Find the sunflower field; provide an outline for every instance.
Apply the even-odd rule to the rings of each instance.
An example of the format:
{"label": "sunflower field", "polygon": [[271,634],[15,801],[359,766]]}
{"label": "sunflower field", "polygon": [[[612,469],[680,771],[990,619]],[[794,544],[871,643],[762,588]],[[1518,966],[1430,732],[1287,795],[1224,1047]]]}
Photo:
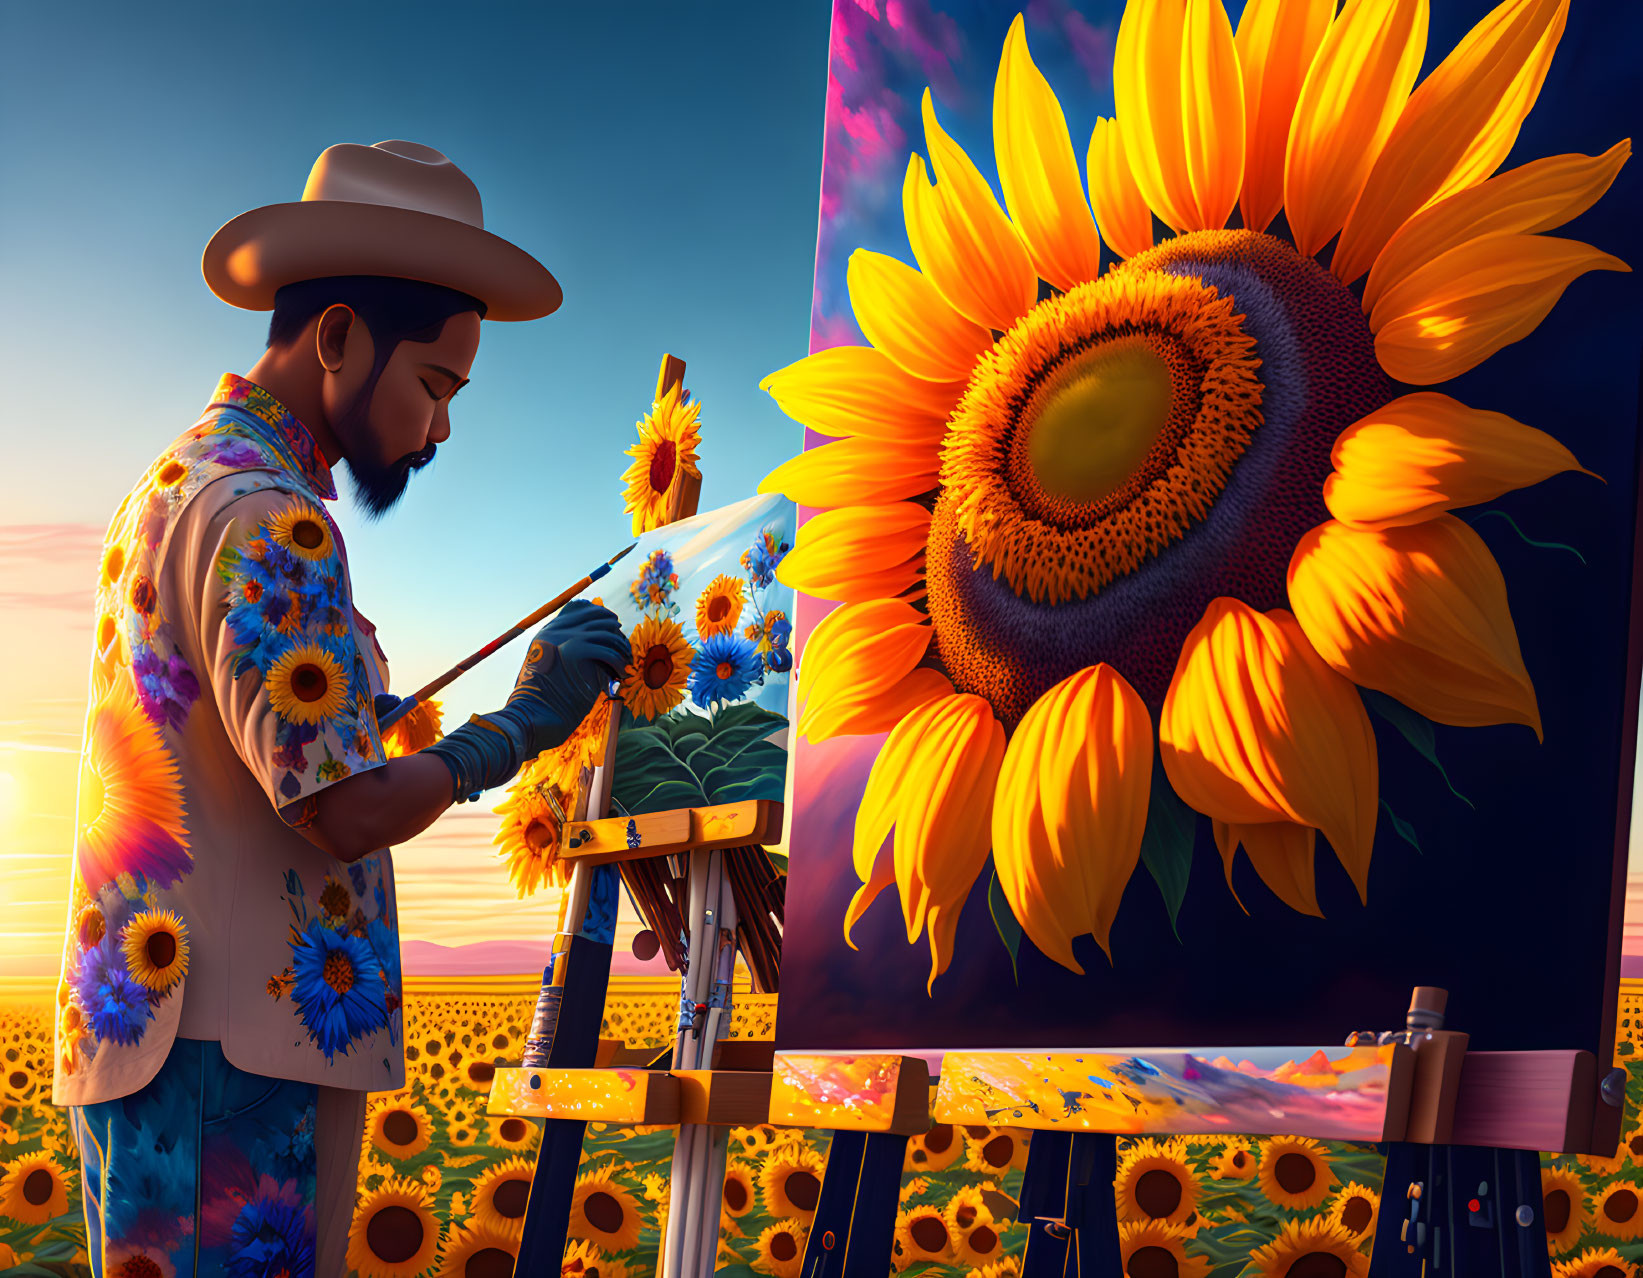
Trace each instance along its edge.
{"label": "sunflower field", "polygon": [[[496,1066],[518,1060],[534,998],[520,986],[503,994],[476,983],[411,993],[406,1005],[407,1087],[370,1097],[348,1262],[357,1278],[473,1278],[511,1271],[541,1129],[534,1120],[487,1117],[484,1098]],[[1285,1138],[1123,1138],[1114,1189],[1126,1270],[1133,1278],[1281,1278],[1335,1259],[1327,1271],[1362,1277],[1381,1202],[1382,1159],[1374,1147]],[[76,1157],[65,1112],[50,1105],[50,1002],[0,1001],[0,1274],[88,1276]],[[1015,1129],[939,1125],[908,1143],[890,1274],[1003,1278],[1018,1272],[1027,1231],[1017,1214],[1029,1136]],[[589,1125],[562,1272],[568,1278],[651,1278],[663,1229],[673,1129]],[[732,1278],[797,1278],[825,1167],[826,1134],[762,1126],[731,1131],[717,1269]],[[1643,1069],[1631,1070],[1623,1141],[1613,1157],[1549,1156],[1542,1159],[1546,1219],[1556,1278],[1643,1278]],[[662,1044],[669,1031],[671,995],[616,986],[607,1005],[604,1034],[633,1046]],[[745,998],[733,1034],[766,1039],[773,1029],[770,1000]],[[1620,1028],[1622,1059],[1637,1049],[1630,1015]]]}

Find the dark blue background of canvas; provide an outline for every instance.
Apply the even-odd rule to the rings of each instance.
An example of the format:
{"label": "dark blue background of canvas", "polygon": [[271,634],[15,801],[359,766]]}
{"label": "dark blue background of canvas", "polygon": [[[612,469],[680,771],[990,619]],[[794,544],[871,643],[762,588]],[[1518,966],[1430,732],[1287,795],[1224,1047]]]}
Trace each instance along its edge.
{"label": "dark blue background of canvas", "polygon": [[[1454,798],[1436,771],[1378,719],[1382,797],[1418,834],[1420,854],[1401,839],[1381,811],[1366,908],[1324,844],[1317,855],[1321,921],[1282,907],[1240,858],[1236,881],[1247,917],[1228,892],[1206,822],[1202,822],[1176,941],[1154,881],[1138,866],[1112,930],[1113,968],[1087,937],[1077,947],[1088,974],[1078,978],[1023,945],[1018,983],[986,911],[986,872],[964,907],[955,961],[927,998],[928,947],[907,945],[893,888],[870,909],[855,930],[859,953],[842,944],[840,922],[856,883],[848,840],[809,819],[802,798],[795,813],[778,1042],[783,1047],[1175,1046],[1339,1043],[1350,1029],[1399,1025],[1414,984],[1451,989],[1451,1022],[1479,1049],[1600,1048],[1615,1008],[1604,972],[1619,944],[1619,905],[1611,911],[1617,800],[1632,778],[1620,778],[1637,463],[1639,352],[1643,317],[1638,276],[1596,272],[1576,281],[1537,332],[1441,390],[1477,407],[1503,411],[1555,435],[1608,484],[1569,474],[1497,502],[1531,538],[1574,546],[1584,558],[1524,544],[1499,517],[1476,524],[1499,561],[1546,727],[1544,746],[1526,728],[1436,729],[1438,754],[1476,811]],[[1576,0],[1557,58],[1507,167],[1558,152],[1598,153],[1639,129],[1635,50],[1643,46],[1643,9]],[[991,177],[991,86],[1003,37],[1016,5],[943,5],[965,30],[970,56],[957,70],[973,91],[967,113],[943,111],[943,123]],[[818,260],[817,312],[842,298],[845,258],[858,244],[909,259],[898,199],[869,219],[840,217]],[[1597,207],[1552,235],[1582,239],[1638,265],[1641,173],[1635,158]],[[1110,94],[1077,96],[1083,73],[1052,45],[1036,39],[1032,51],[1068,110],[1080,163],[1093,114],[1111,114]],[[1445,55],[1489,6],[1469,0],[1435,0],[1426,70]],[[911,144],[924,151],[917,113],[922,78],[896,83]],[[1115,25],[1120,5],[1082,4],[1086,17]],[[821,803],[854,804],[857,788],[832,784]]]}

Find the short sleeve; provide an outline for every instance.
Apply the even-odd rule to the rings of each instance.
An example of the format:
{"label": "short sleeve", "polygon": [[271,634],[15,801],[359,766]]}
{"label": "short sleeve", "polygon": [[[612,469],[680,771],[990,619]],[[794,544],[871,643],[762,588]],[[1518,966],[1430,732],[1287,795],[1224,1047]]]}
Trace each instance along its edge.
{"label": "short sleeve", "polygon": [[263,487],[219,504],[202,492],[192,519],[196,551],[180,557],[190,564],[203,668],[208,670],[224,729],[240,756],[288,824],[299,826],[313,820],[312,798],[330,784],[386,762],[365,661],[358,645],[347,568],[332,525],[319,504],[304,494]]}

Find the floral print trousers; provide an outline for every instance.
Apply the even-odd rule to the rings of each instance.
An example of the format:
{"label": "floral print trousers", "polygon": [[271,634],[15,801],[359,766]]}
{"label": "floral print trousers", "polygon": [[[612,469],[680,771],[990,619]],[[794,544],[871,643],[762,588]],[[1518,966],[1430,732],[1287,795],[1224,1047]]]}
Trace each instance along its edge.
{"label": "floral print trousers", "polygon": [[81,1155],[88,1250],[95,1278],[253,1278],[284,1273],[289,1278],[339,1278],[343,1274],[363,1122],[365,1094],[250,1074],[228,1063],[217,1042],[178,1039],[157,1076],[146,1087],[124,1098],[71,1109],[71,1124]]}

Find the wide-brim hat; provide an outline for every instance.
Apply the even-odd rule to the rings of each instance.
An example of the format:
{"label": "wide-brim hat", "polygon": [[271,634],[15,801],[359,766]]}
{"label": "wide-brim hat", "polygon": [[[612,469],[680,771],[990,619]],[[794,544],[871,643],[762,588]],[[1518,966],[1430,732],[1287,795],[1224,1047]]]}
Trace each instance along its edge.
{"label": "wide-brim hat", "polygon": [[325,149],[312,167],[301,201],[259,207],[236,217],[217,230],[202,255],[202,273],[214,294],[231,305],[252,310],[272,310],[275,292],[286,284],[325,277],[368,275],[411,279],[458,290],[484,302],[487,320],[522,321],[546,316],[560,306],[563,292],[553,275],[529,253],[483,228],[482,204],[475,184],[441,152],[413,142],[390,140],[371,145],[339,144]]}

